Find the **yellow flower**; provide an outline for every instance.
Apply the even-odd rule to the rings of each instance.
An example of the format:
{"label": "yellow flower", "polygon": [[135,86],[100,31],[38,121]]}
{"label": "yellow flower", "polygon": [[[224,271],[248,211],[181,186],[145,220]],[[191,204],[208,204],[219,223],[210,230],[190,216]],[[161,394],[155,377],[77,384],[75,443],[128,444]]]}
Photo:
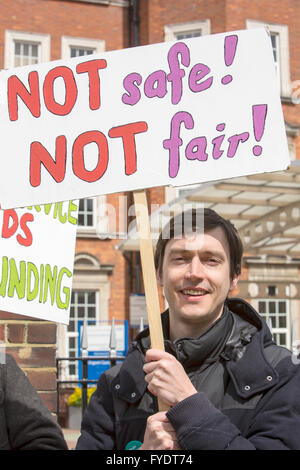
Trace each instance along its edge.
{"label": "yellow flower", "polygon": [[[67,402],[68,406],[76,406],[80,407],[82,402],[82,389],[79,387],[75,387],[74,391],[73,392],[69,397]],[[97,387],[88,387],[87,392],[87,397],[88,403],[93,393],[95,392],[96,388]]]}

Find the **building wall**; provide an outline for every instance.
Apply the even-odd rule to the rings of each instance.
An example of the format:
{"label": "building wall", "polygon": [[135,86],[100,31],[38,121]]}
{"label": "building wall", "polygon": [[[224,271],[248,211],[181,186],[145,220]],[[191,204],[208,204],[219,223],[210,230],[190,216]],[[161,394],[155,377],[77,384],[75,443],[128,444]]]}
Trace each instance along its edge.
{"label": "building wall", "polygon": [[164,25],[175,24],[210,19],[211,23],[211,33],[217,33],[226,31],[226,11],[225,7],[227,2],[224,0],[188,0],[184,1],[178,0],[154,0],[150,2],[146,0],[140,0],[140,23],[141,27],[140,36],[140,45],[164,42]]}
{"label": "building wall", "polygon": [[113,50],[128,47],[128,28],[129,24],[128,15],[128,8],[114,5],[105,5],[72,1],[54,0],[15,0],[17,1],[2,0],[0,6],[0,68],[4,67],[4,50],[5,30],[9,29],[25,32],[51,34],[51,60],[56,60],[61,58],[61,35],[85,38],[98,39],[105,39],[106,46],[106,50]]}
{"label": "building wall", "polygon": [[39,394],[45,404],[51,412],[56,413],[56,324],[51,322],[43,321],[29,317],[0,311],[0,341],[5,343],[6,352],[13,356]]}

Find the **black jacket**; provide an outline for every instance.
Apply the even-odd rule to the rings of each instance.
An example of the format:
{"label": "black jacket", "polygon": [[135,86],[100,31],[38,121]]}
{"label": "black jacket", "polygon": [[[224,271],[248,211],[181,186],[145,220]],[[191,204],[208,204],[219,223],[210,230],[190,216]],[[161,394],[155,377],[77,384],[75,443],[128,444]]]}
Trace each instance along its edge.
{"label": "black jacket", "polygon": [[0,365],[0,450],[67,450],[68,448],[61,431],[48,410],[41,400],[38,394],[32,386],[22,370],[18,366],[12,356],[6,355],[4,363]]}
{"label": "black jacket", "polygon": [[[251,450],[300,449],[300,370],[297,359],[286,349],[276,345],[265,322],[248,303],[240,299],[230,299],[226,304],[231,320],[229,335],[220,338],[221,347],[216,354],[199,361],[191,360],[189,356],[197,357],[197,348],[201,348],[201,341],[184,338],[173,343],[173,352],[182,364],[198,392],[177,404],[168,411],[167,416],[175,429],[181,450],[222,450],[226,449]],[[75,449],[114,449],[123,450],[130,441],[143,441],[147,417],[157,411],[157,400],[147,389],[143,369],[145,351],[149,345],[148,330],[138,334],[137,340],[133,343],[123,364],[115,367],[102,374],[83,419],[81,433]],[[163,317],[164,331],[168,320],[168,312],[164,312]],[[170,351],[170,342],[166,341],[166,349]]]}

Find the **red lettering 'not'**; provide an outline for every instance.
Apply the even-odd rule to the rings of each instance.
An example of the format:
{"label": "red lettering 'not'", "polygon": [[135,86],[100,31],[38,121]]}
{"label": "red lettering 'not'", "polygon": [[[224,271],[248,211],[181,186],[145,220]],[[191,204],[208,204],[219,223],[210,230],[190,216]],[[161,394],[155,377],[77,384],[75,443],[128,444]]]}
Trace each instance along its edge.
{"label": "red lettering 'not'", "polygon": [[124,155],[125,161],[125,174],[130,175],[137,171],[137,160],[136,149],[135,134],[146,132],[148,128],[148,126],[146,122],[141,121],[141,122],[132,123],[120,126],[110,129],[109,136],[113,138],[117,137],[121,137],[123,142]]}
{"label": "red lettering 'not'", "polygon": [[28,74],[29,92],[27,89],[17,76],[14,75],[8,78],[8,106],[9,116],[11,121],[16,121],[18,118],[18,97],[22,99],[22,100],[28,108],[32,115],[37,118],[40,116],[40,104],[39,83],[39,79],[37,71],[33,71]]}
{"label": "red lettering 'not'", "polygon": [[55,155],[55,161],[50,154],[40,142],[32,142],[30,149],[30,184],[34,187],[38,187],[41,183],[41,165],[43,165],[57,183],[58,183],[64,180],[66,169],[66,136],[58,136],[56,140]]}
{"label": "red lettering 'not'", "polygon": [[100,79],[98,71],[99,69],[103,69],[107,67],[107,63],[106,60],[101,59],[92,60],[88,61],[78,64],[76,68],[76,72],[80,74],[83,73],[88,73],[89,79],[89,105],[91,110],[95,110],[100,108],[101,103],[100,94]]}
{"label": "red lettering 'not'", "polygon": [[[44,99],[45,105],[49,111],[56,115],[64,116],[70,113],[74,106],[76,102],[78,93],[75,79],[72,70],[67,67],[63,66],[59,66],[49,71],[45,78],[43,88]],[[65,101],[63,104],[59,103],[55,100],[54,93],[54,81],[60,77],[64,80],[65,88]]]}
{"label": "red lettering 'not'", "polygon": [[[108,144],[105,135],[99,131],[88,131],[78,136],[73,145],[73,150],[72,154],[73,160],[73,171],[75,175],[79,178],[84,181],[90,182],[94,182],[100,179],[103,175],[107,169],[109,156],[108,149]],[[98,147],[98,161],[96,167],[92,170],[88,170],[85,168],[84,155],[84,147],[91,143],[95,143]]]}

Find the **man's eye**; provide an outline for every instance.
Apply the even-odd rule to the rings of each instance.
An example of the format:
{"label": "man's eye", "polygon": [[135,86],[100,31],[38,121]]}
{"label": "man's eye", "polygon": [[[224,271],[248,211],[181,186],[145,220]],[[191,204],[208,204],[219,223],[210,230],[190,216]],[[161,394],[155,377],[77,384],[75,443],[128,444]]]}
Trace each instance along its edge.
{"label": "man's eye", "polygon": [[218,259],[213,258],[209,258],[208,260],[207,258],[207,263],[212,264],[217,264],[219,262]]}

